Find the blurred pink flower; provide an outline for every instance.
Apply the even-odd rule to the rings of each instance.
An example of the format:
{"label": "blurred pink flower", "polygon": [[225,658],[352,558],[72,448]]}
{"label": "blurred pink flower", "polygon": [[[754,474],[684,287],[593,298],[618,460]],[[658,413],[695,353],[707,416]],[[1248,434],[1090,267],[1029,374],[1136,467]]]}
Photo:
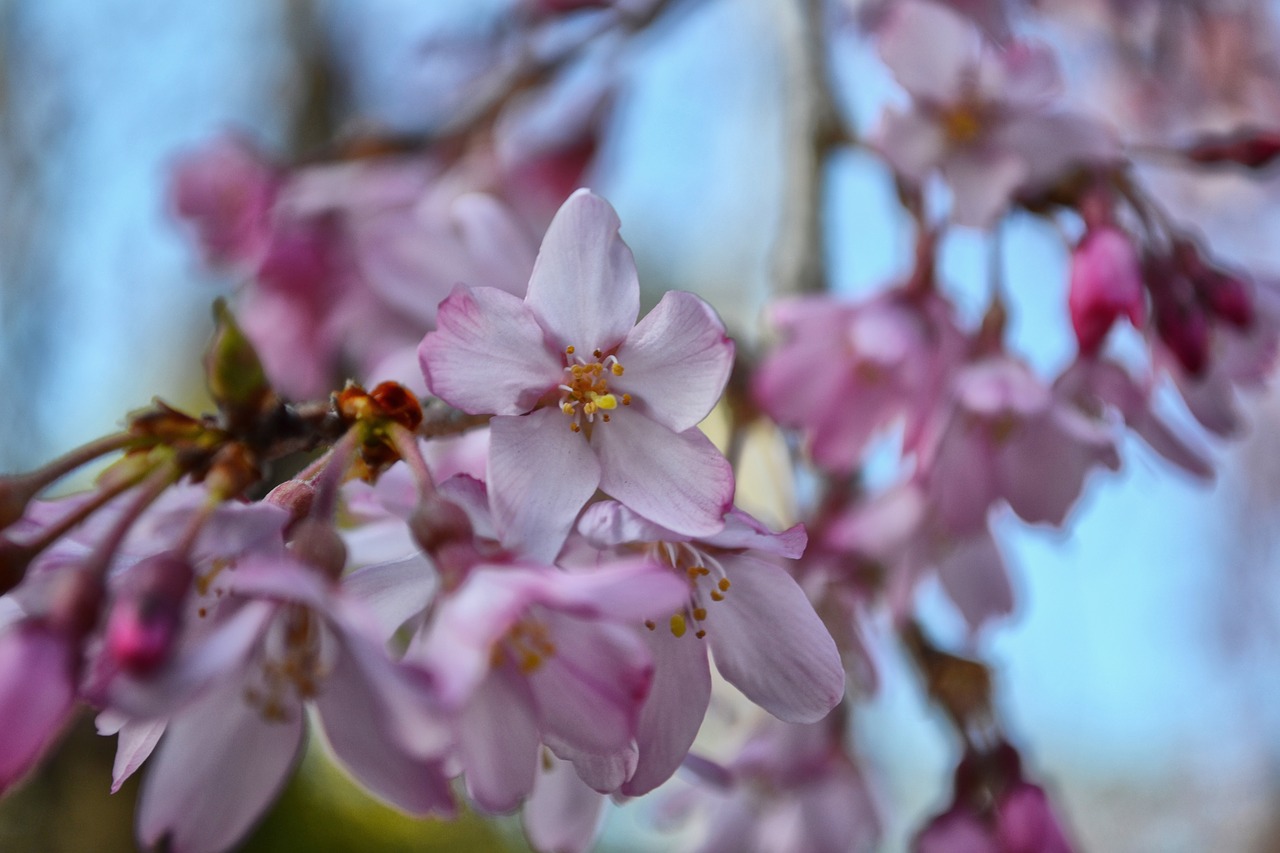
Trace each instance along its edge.
{"label": "blurred pink flower", "polygon": [[983,39],[975,25],[948,7],[923,0],[905,0],[895,6],[878,39],[881,56],[914,101],[908,111],[887,110],[879,132],[879,146],[896,171],[917,183],[939,169],[954,193],[952,219],[960,224],[982,227],[989,226],[1016,190],[1042,186],[1061,176],[1071,166],[1113,159],[1119,151],[1107,127],[1085,117],[1047,111],[1062,85],[1054,57],[1048,46],[1016,42],[1000,48]]}
{"label": "blurred pink flower", "polygon": [[1087,232],[1072,253],[1068,305],[1073,326],[1082,355],[1093,355],[1099,351],[1112,325],[1119,316],[1127,317],[1135,328],[1142,328],[1145,321],[1146,307],[1141,268],[1132,240],[1116,227],[1104,226]]}

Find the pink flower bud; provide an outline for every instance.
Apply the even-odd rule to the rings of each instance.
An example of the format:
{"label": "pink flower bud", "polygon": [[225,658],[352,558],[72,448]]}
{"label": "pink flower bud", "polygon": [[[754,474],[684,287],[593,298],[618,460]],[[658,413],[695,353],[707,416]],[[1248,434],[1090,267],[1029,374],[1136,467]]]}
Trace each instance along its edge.
{"label": "pink flower bud", "polygon": [[331,524],[313,517],[309,517],[301,520],[291,528],[289,548],[298,559],[317,568],[328,577],[335,580],[340,577],[345,567],[347,558],[347,548],[341,537]]}
{"label": "pink flower bud", "polygon": [[1073,252],[1069,296],[1069,310],[1081,353],[1091,355],[1100,349],[1110,328],[1117,317],[1127,316],[1136,328],[1142,326],[1145,314],[1145,303],[1140,265],[1132,242],[1124,232],[1112,227],[1105,226],[1089,231]]}
{"label": "pink flower bud", "polygon": [[150,673],[169,657],[180,627],[186,598],[193,574],[190,564],[175,555],[166,553],[147,558],[129,569],[121,590],[117,595],[109,616],[106,632],[107,653],[126,671],[137,674]]}
{"label": "pink flower bud", "polygon": [[1018,781],[1003,793],[998,802],[996,810],[996,833],[1001,853],[1071,853],[1072,849],[1043,789],[1024,781]]}
{"label": "pink flower bud", "polygon": [[1182,272],[1183,264],[1177,264],[1173,258],[1152,256],[1147,258],[1144,272],[1147,286],[1151,295],[1155,325],[1158,336],[1189,375],[1198,376],[1204,371],[1209,361],[1210,329],[1208,318],[1197,297],[1194,285]]}
{"label": "pink flower bud", "polygon": [[1200,295],[1211,312],[1228,323],[1242,329],[1246,329],[1251,326],[1254,318],[1254,304],[1251,291],[1245,281],[1235,276],[1212,269],[1210,273],[1197,282],[1200,288]]}

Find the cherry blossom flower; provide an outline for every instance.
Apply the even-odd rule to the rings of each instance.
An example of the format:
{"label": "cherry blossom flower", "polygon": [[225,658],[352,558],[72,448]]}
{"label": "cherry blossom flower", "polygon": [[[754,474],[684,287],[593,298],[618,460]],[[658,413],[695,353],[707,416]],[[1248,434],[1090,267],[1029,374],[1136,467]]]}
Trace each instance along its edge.
{"label": "cherry blossom flower", "polygon": [[1042,186],[1061,176],[1071,166],[1114,159],[1118,150],[1107,128],[1085,117],[1047,111],[1062,82],[1052,53],[1045,45],[1012,43],[1000,49],[983,39],[974,25],[949,8],[922,0],[906,0],[896,5],[878,40],[881,56],[914,101],[909,111],[887,110],[880,128],[879,145],[895,170],[917,183],[939,169],[954,193],[952,219],[960,224],[982,227],[989,225],[1015,190]]}
{"label": "cherry blossom flower", "polygon": [[449,403],[472,414],[492,413],[488,483],[490,503],[505,545],[542,560],[555,558],[583,504],[600,488],[639,513],[683,534],[700,535],[719,531],[732,498],[733,478],[729,464],[696,427],[716,403],[728,377],[734,350],[713,310],[693,294],[670,291],[638,325],[639,286],[631,253],[618,235],[619,220],[607,201],[581,189],[563,205],[547,231],[524,301],[494,288],[460,286],[439,306],[439,328],[424,338],[419,353],[429,389]]}
{"label": "cherry blossom flower", "polygon": [[660,566],[639,558],[586,572],[574,572],[517,563],[475,565],[459,589],[443,596],[434,606],[429,624],[412,644],[405,657],[433,674],[442,709],[451,714],[457,737],[457,754],[471,798],[485,811],[502,812],[513,810],[533,790],[543,742],[562,758],[571,761],[587,786],[602,792],[616,790],[634,770],[638,716],[654,675],[648,650],[630,625],[674,609],[685,595],[685,585]]}
{"label": "cherry blossom flower", "polygon": [[825,469],[837,472],[852,471],[874,432],[900,417],[906,419],[906,445],[912,445],[955,363],[963,353],[964,340],[951,317],[949,307],[936,294],[895,290],[858,305],[823,297],[780,301],[771,308],[770,321],[783,334],[783,342],[766,357],[756,374],[753,390],[756,403],[782,425],[802,429],[815,461]]}
{"label": "cherry blossom flower", "polygon": [[[452,814],[452,802],[439,761],[448,745],[447,733],[431,709],[433,699],[426,680],[388,659],[363,611],[309,567],[278,557],[273,559],[246,558],[227,571],[227,596],[209,596],[214,624],[184,645],[163,668],[148,676],[114,684],[106,730],[119,726],[121,717],[133,724],[122,730],[116,785],[160,743],[142,788],[138,830],[141,842],[152,846],[164,839],[174,851],[221,851],[237,842],[279,793],[300,755],[306,731],[304,704],[313,704],[332,752],[369,791],[408,812]],[[163,722],[162,737],[153,723]]]}
{"label": "cherry blossom flower", "polygon": [[801,526],[773,534],[751,516],[732,509],[721,533],[695,538],[662,528],[616,502],[604,501],[587,508],[578,528],[591,543],[601,548],[642,544],[653,558],[663,563],[687,585],[684,601],[666,619],[646,621],[646,636],[655,659],[655,681],[641,715],[638,739],[641,755],[634,775],[621,790],[628,795],[640,795],[662,783],[676,770],[696,735],[710,699],[709,650],[722,676],[751,700],[780,719],[790,722],[814,722],[826,716],[844,694],[844,674],[835,644],[801,588],[770,556],[796,558],[802,554],[807,538]]}

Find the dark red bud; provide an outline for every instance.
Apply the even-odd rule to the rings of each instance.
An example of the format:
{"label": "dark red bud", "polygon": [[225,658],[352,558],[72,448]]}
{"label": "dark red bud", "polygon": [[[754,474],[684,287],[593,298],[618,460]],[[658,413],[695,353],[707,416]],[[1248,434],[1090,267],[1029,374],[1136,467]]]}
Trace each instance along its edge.
{"label": "dark red bud", "polygon": [[1252,325],[1254,314],[1253,296],[1246,282],[1238,277],[1215,270],[1201,281],[1201,295],[1208,307],[1214,314],[1237,328],[1246,329]]}
{"label": "dark red bud", "polygon": [[1184,155],[1193,162],[1207,164],[1236,164],[1255,169],[1266,167],[1280,155],[1280,131],[1245,130],[1225,136],[1207,137],[1184,150]]}

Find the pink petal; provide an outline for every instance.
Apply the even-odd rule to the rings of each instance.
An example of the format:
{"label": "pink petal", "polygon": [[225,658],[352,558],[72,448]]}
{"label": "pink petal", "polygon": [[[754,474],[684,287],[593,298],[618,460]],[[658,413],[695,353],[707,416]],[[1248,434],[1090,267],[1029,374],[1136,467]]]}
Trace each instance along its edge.
{"label": "pink petal", "polygon": [[680,608],[688,597],[688,582],[667,568],[642,556],[611,563],[604,567],[584,571],[548,573],[548,581],[538,595],[540,602],[577,615],[607,618],[612,621],[639,621],[671,613]]}
{"label": "pink petal", "polygon": [[554,749],[561,742],[571,749],[593,753],[611,753],[627,749],[635,732],[635,724],[652,679],[652,665],[647,649],[632,630],[610,624],[580,619],[560,614],[548,614],[543,622],[556,649],[528,678],[542,718],[544,741]]}
{"label": "pink petal", "polygon": [[966,70],[976,65],[979,53],[980,37],[976,27],[953,11],[934,3],[907,0],[895,7],[895,15],[881,33],[878,46],[881,57],[903,87],[914,96],[938,102],[949,102],[957,96]]}
{"label": "pink petal", "polygon": [[330,673],[314,701],[327,740],[337,758],[367,790],[379,798],[415,816],[436,812],[451,815],[454,805],[438,762],[416,757],[428,751],[442,754],[448,742],[445,727],[427,714],[430,697],[425,684],[413,683],[406,669],[396,667],[379,649],[371,648],[363,639],[338,633],[338,650]]}
{"label": "pink petal", "polygon": [[935,118],[918,110],[903,112],[888,107],[884,113],[878,133],[877,145],[897,173],[919,184],[935,169],[941,165],[949,147],[949,142],[943,128]]}
{"label": "pink petal", "polygon": [[562,374],[563,359],[545,345],[543,330],[521,300],[497,288],[457,286],[439,306],[437,330],[427,334],[419,347],[419,359],[429,390],[450,404],[473,414],[519,415],[529,411],[543,394],[556,387]]}
{"label": "pink petal", "polygon": [[116,793],[127,779],[150,757],[166,728],[166,721],[162,720],[152,721],[128,721],[119,730],[116,756],[114,760],[111,793]]}
{"label": "pink petal", "polygon": [[725,527],[721,532],[701,539],[707,545],[726,550],[750,550],[795,559],[803,556],[809,538],[803,524],[798,524],[780,533],[772,532],[761,522],[742,510],[733,507],[725,516]]}
{"label": "pink petal", "polygon": [[526,304],[561,348],[572,344],[579,352],[610,351],[619,344],[635,324],[639,309],[639,285],[632,253],[619,236],[620,222],[609,202],[581,188],[570,196],[556,214],[547,230],[530,279]]}
{"label": "pink petal", "polygon": [[678,534],[652,522],[615,500],[602,500],[591,504],[584,510],[577,524],[577,531],[597,548],[607,548],[635,542],[667,542],[688,541],[690,537]]}
{"label": "pink petal", "polygon": [[491,439],[488,479],[490,505],[504,545],[534,559],[550,563],[558,554],[579,512],[601,482],[600,464],[583,436],[572,432],[565,416],[557,408],[547,408],[519,418],[494,418],[490,423]]}
{"label": "pink petal", "polygon": [[1048,416],[1024,424],[999,452],[995,459],[1001,491],[1015,512],[1025,521],[1060,526],[1081,492],[1085,478],[1095,466],[1102,465],[1115,469],[1120,464],[1106,427],[1062,406]]}
{"label": "pink petal", "polygon": [[615,383],[619,390],[629,392],[649,416],[677,433],[695,426],[706,417],[719,399],[728,379],[734,357],[734,343],[726,336],[723,324],[710,306],[700,298],[687,292],[671,291],[666,293],[656,307],[628,333],[616,355],[625,372]]}
{"label": "pink petal", "polygon": [[725,593],[723,601],[710,603],[705,629],[719,672],[754,702],[784,721],[806,723],[822,720],[844,695],[844,673],[835,643],[802,590],[784,570],[762,560],[740,555],[725,566],[732,585]]}
{"label": "pink petal", "polygon": [[70,641],[40,623],[24,621],[0,633],[0,720],[4,721],[3,738],[0,742],[0,792],[6,791],[35,765],[56,738],[70,717],[75,701],[74,678],[75,659],[78,652]]}
{"label": "pink petal", "polygon": [[424,556],[416,555],[399,560],[363,567],[342,578],[342,587],[345,593],[366,607],[381,628],[383,638],[388,639],[412,617],[422,612],[435,594],[438,578]]}
{"label": "pink petal", "polygon": [[464,770],[469,795],[480,808],[488,812],[503,813],[513,811],[533,788],[539,753],[539,735],[532,699],[524,680],[503,670],[496,670],[479,687],[458,722],[458,755]]}
{"label": "pink petal", "polygon": [[1003,558],[989,530],[985,526],[972,534],[948,546],[947,551],[935,562],[938,575],[944,589],[964,618],[971,633],[975,633],[988,621],[1011,613],[1014,603],[1013,592]]}
{"label": "pink petal", "polygon": [[722,529],[724,515],[732,505],[734,482],[732,467],[709,440],[696,428],[677,434],[638,412],[622,412],[611,423],[598,425],[591,442],[600,456],[601,470],[600,488],[641,515],[677,533],[695,537],[716,533]]}
{"label": "pink petal", "polygon": [[970,148],[954,151],[943,164],[943,173],[953,192],[952,220],[957,224],[978,228],[987,228],[1006,207],[1014,190],[1022,184],[1029,175],[1029,168],[1025,159],[1010,151],[999,149],[982,150]]}
{"label": "pink petal", "polygon": [[640,796],[662,784],[679,768],[696,736],[706,713],[711,693],[711,679],[705,643],[690,632],[676,638],[665,623],[659,623],[655,630],[643,632],[654,661],[654,675],[649,694],[641,710],[636,737],[639,748],[639,760],[634,774],[621,790],[627,796]]}
{"label": "pink petal", "polygon": [[142,786],[138,818],[138,839],[148,848],[165,842],[172,853],[216,853],[229,849],[246,834],[284,787],[301,753],[305,729],[301,707],[293,706],[284,721],[268,720],[241,699],[242,681],[229,678],[220,688],[171,721]]}
{"label": "pink petal", "polygon": [[602,822],[604,797],[580,781],[570,762],[544,756],[543,771],[538,774],[532,793],[525,805],[522,815],[522,823],[530,845],[536,850],[546,853],[583,853],[590,849]]}

